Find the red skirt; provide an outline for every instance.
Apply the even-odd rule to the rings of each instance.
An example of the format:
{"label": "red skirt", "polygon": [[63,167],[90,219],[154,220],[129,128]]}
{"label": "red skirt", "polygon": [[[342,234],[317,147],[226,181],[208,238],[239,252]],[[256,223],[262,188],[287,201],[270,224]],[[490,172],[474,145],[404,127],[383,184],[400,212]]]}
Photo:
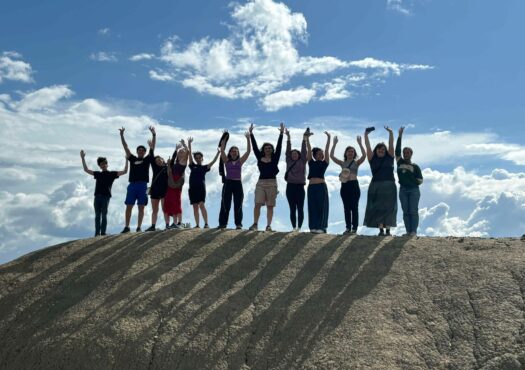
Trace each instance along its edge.
{"label": "red skirt", "polygon": [[[177,188],[175,189],[168,186],[168,188],[164,200],[163,212],[170,216],[174,216],[182,213],[182,202],[181,200],[182,188]],[[177,175],[173,175],[173,180],[175,181],[181,177]]]}

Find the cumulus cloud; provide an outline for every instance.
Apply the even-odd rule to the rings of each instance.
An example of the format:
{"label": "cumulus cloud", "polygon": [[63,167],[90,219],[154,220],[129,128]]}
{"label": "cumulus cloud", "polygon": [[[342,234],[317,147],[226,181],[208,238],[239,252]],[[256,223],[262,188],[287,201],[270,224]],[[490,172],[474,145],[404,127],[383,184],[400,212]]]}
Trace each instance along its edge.
{"label": "cumulus cloud", "polygon": [[117,62],[118,60],[117,56],[115,52],[111,52],[99,51],[100,52],[95,52],[90,54],[90,59],[94,61],[103,62]]}
{"label": "cumulus cloud", "polygon": [[0,84],[5,80],[18,81],[28,83],[33,82],[32,76],[33,72],[32,68],[30,64],[21,60],[22,56],[18,53],[14,51],[7,51],[0,54]]}
{"label": "cumulus cloud", "polygon": [[281,91],[274,93],[265,96],[262,102],[267,111],[275,111],[279,110],[284,107],[288,107],[296,105],[308,103],[316,94],[316,90],[301,87],[296,89],[292,90]]}
{"label": "cumulus cloud", "polygon": [[411,10],[403,3],[407,1],[399,0],[387,0],[387,5],[388,9],[390,9],[406,16],[408,16],[412,14]]}
{"label": "cumulus cloud", "polygon": [[131,56],[129,59],[131,61],[135,61],[150,60],[156,57],[155,56],[154,54],[145,53],[142,53]]}
{"label": "cumulus cloud", "polygon": [[[384,77],[390,75],[398,76],[408,70],[427,70],[433,67],[422,64],[403,64],[371,58],[353,61],[346,61],[333,56],[301,56],[296,46],[306,41],[308,36],[306,18],[300,13],[294,13],[287,5],[271,0],[250,0],[243,4],[233,5],[231,15],[232,21],[229,37],[221,39],[206,37],[184,45],[178,37],[172,37],[166,40],[161,47],[159,59],[163,66],[149,72],[151,79],[163,81],[178,81],[185,87],[192,88],[201,93],[214,95],[230,99],[242,99],[255,98],[263,108],[273,111],[292,105],[284,104],[279,107],[274,104],[266,104],[273,99],[273,95],[283,92],[296,91],[302,95],[294,99],[301,102],[317,100],[323,101],[348,98],[353,95],[347,89],[353,81],[347,77],[349,69],[366,71],[360,75],[374,80],[379,73]],[[314,95],[306,99],[304,89],[316,90]],[[306,87],[304,80],[316,79]]]}

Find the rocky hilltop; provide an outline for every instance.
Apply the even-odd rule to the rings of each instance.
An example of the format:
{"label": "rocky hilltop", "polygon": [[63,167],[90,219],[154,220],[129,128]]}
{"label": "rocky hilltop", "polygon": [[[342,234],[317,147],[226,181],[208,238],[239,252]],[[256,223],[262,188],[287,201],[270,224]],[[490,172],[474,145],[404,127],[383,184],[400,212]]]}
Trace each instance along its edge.
{"label": "rocky hilltop", "polygon": [[75,241],[40,250],[0,267],[0,368],[9,369],[333,369],[525,369],[525,242],[517,239],[417,238],[317,235],[237,231],[171,230],[158,232],[122,235]]}

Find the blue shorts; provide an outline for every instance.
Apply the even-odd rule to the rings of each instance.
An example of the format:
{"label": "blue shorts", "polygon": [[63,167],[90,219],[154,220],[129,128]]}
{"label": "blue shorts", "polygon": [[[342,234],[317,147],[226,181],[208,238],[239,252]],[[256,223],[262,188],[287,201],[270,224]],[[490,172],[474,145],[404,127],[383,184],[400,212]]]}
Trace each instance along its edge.
{"label": "blue shorts", "polygon": [[128,185],[127,189],[127,193],[125,201],[125,205],[133,205],[136,203],[139,205],[144,205],[144,206],[148,204],[147,187],[147,182],[133,182]]}

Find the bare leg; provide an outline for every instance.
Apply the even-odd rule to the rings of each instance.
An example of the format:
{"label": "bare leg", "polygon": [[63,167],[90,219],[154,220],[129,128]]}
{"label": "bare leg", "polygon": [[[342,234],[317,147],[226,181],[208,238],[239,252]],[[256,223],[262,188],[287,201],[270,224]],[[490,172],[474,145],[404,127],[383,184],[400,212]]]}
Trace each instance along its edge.
{"label": "bare leg", "polygon": [[205,225],[208,224],[208,219],[207,210],[204,202],[200,202],[202,203],[199,203],[199,207],[202,214],[202,215],[204,222]]}
{"label": "bare leg", "polygon": [[125,226],[128,227],[129,227],[132,213],[133,205],[126,205],[125,216]]}
{"label": "bare leg", "polygon": [[274,206],[267,206],[267,226],[271,226],[272,220],[273,220],[273,216]]}
{"label": "bare leg", "polygon": [[258,221],[260,217],[260,213],[262,205],[263,204],[256,204],[254,210],[254,224],[258,224]]}
{"label": "bare leg", "polygon": [[152,208],[152,212],[151,219],[152,225],[155,225],[157,221],[159,208],[159,204],[160,200],[158,199],[151,199]]}
{"label": "bare leg", "polygon": [[144,216],[144,205],[138,205],[138,216],[137,227],[139,228],[141,227]]}
{"label": "bare leg", "polygon": [[200,221],[199,208],[199,204],[196,203],[192,205],[193,207],[194,216],[195,220],[196,226],[199,226]]}

